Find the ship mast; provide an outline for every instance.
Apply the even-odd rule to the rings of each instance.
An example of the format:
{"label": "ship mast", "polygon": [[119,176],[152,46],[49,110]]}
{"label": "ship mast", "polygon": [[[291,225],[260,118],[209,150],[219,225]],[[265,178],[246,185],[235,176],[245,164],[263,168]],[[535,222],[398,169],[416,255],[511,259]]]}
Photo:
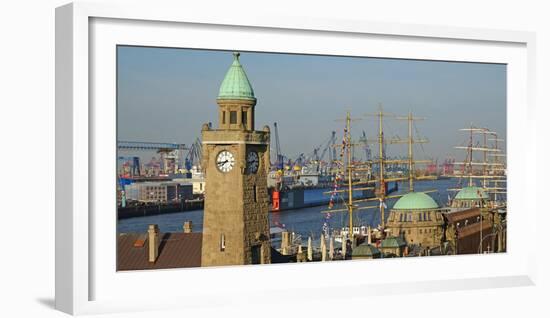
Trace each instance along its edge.
{"label": "ship mast", "polygon": [[[355,144],[351,141],[351,122],[352,120],[348,112],[345,120],[346,126],[343,145],[334,145],[338,147],[346,147],[347,161],[347,189],[343,190],[336,190],[329,192],[325,192],[325,194],[331,194],[344,192],[348,192],[348,201],[345,209],[329,209],[321,212],[323,213],[342,212],[348,212],[350,216],[349,225],[351,234],[353,230],[353,220],[352,216],[355,211],[362,210],[379,208],[380,212],[381,228],[385,228],[385,200],[402,197],[405,194],[387,195],[385,182],[409,180],[409,188],[412,193],[414,189],[413,181],[423,179],[435,179],[435,176],[416,176],[414,171],[415,164],[431,162],[428,160],[414,160],[413,147],[415,143],[428,143],[427,139],[415,139],[413,133],[414,120],[422,120],[425,118],[413,117],[411,112],[406,116],[399,117],[389,113],[384,113],[381,104],[377,113],[364,115],[367,116],[376,117],[378,121],[378,138],[373,140],[364,138],[361,140],[362,144],[374,143],[378,143],[379,156],[377,159],[365,161],[363,164],[355,164],[352,160],[352,148]],[[391,138],[388,142],[392,144],[404,143],[408,144],[408,158],[405,160],[397,159],[387,160],[384,148],[386,141],[384,137],[383,122],[383,117],[392,117],[408,121],[408,137],[406,140],[398,138]],[[409,175],[406,177],[394,177],[386,178],[385,171],[386,164],[409,164]],[[370,180],[353,182],[353,171],[365,171],[370,172],[372,164],[379,164],[379,169],[378,178],[375,180]],[[374,183],[378,183],[378,191],[376,191],[376,197],[363,199],[354,200],[352,192],[355,190],[362,190],[373,189],[373,186],[358,188],[354,186],[363,185],[370,185]],[[381,203],[377,206],[357,206],[356,203],[378,201]],[[421,191],[425,193],[435,192],[435,190]],[[364,165],[368,167],[360,167]]]}
{"label": "ship mast", "polygon": [[[430,176],[422,177],[415,176],[415,164],[430,162],[426,160],[414,160],[413,147],[415,143],[424,143],[429,142],[425,139],[415,139],[413,135],[413,126],[415,120],[423,120],[424,118],[418,117],[414,117],[411,112],[406,116],[399,116],[389,113],[384,113],[381,103],[378,112],[374,114],[366,114],[366,116],[374,116],[378,118],[379,131],[377,140],[379,151],[379,157],[377,163],[379,166],[379,177],[375,182],[379,182],[379,189],[377,193],[377,198],[380,202],[380,210],[381,228],[385,229],[385,203],[386,199],[400,197],[400,195],[387,196],[386,189],[386,182],[395,181],[403,181],[408,180],[410,192],[414,191],[414,179],[434,179]],[[389,160],[386,157],[384,146],[386,142],[383,129],[383,117],[392,117],[399,120],[407,120],[408,124],[408,138],[405,140],[398,138],[390,138],[387,142],[391,144],[407,143],[408,147],[408,156],[406,160],[395,159]],[[386,165],[391,163],[400,164],[408,164],[409,173],[407,177],[400,177],[386,178],[385,173]]]}
{"label": "ship mast", "polygon": [[[493,195],[493,202],[498,206],[498,194],[506,194],[506,188],[498,185],[502,183],[506,182],[506,179],[498,180],[500,179],[492,179],[493,183],[492,188],[488,188],[489,192]],[[499,158],[505,156],[505,154],[497,153],[493,153],[495,154],[491,154],[493,159],[493,164],[494,166],[492,170],[493,174],[500,175],[500,174],[505,175],[505,164],[500,162]],[[498,134],[495,132],[491,132],[492,138],[488,139],[494,142],[495,149],[499,149],[499,141],[505,142],[504,140],[498,138]]]}
{"label": "ship mast", "polygon": [[[414,121],[423,120],[426,118],[420,117],[414,117],[410,110],[406,117],[396,117],[396,119],[401,120],[406,120],[408,123],[408,137],[406,141],[408,148],[408,154],[407,161],[409,173],[408,172],[409,192],[414,192],[414,179],[433,179],[433,177],[428,176],[420,177],[415,176],[415,164],[420,163],[427,163],[431,161],[427,160],[414,160],[413,150],[414,144],[420,144],[429,142],[427,139],[415,139],[413,133]],[[404,143],[401,139],[393,139],[390,143]]]}
{"label": "ship mast", "polygon": [[[383,124],[383,120],[384,114],[382,110],[382,105],[381,105],[378,113],[379,123],[379,132],[378,136],[379,150],[379,187],[381,202],[385,202],[386,191],[385,176],[384,171],[385,173],[385,160],[384,143]],[[385,219],[384,204],[380,204],[380,208],[381,228],[384,229],[385,225]]]}
{"label": "ship mast", "polygon": [[[347,158],[347,189],[343,190],[335,190],[324,194],[331,194],[344,192],[348,192],[348,201],[345,209],[331,209],[323,211],[321,213],[344,212],[349,212],[349,225],[350,239],[353,235],[353,215],[354,211],[376,208],[375,206],[368,206],[358,207],[354,203],[378,200],[380,203],[381,226],[383,229],[385,225],[384,208],[384,202],[386,198],[385,181],[407,180],[402,178],[385,179],[385,165],[386,163],[384,149],[383,116],[394,116],[391,114],[387,114],[382,111],[382,107],[380,104],[380,110],[375,114],[366,116],[374,116],[378,117],[378,124],[379,128],[378,137],[375,141],[362,139],[361,144],[378,143],[379,147],[379,158],[373,162],[368,160],[362,164],[355,164],[352,160],[352,147],[359,144],[354,144],[351,139],[351,122],[358,119],[352,119],[348,111],[346,117],[346,126],[343,145],[334,145],[337,147],[345,147]],[[374,163],[379,164],[379,173],[378,180],[370,180],[353,182],[353,171],[372,171],[370,166]],[[370,185],[374,183],[379,183],[379,188],[377,192],[377,196],[373,198],[353,200],[353,191],[360,190],[375,189]],[[367,187],[354,187],[360,185],[367,185]]]}
{"label": "ship mast", "polygon": [[389,180],[385,179],[385,168],[387,161],[384,147],[385,143],[383,128],[383,117],[395,117],[395,115],[383,112],[382,104],[379,104],[379,109],[377,113],[373,114],[366,114],[366,116],[374,116],[378,118],[378,128],[379,128],[377,141],[378,145],[379,154],[378,159],[378,164],[379,174],[377,182],[379,183],[379,185],[377,193],[377,197],[380,202],[379,208],[380,210],[380,225],[383,230],[385,227],[385,213],[386,189],[386,184]]}
{"label": "ship mast", "polygon": [[[334,147],[342,147],[342,158],[345,151],[345,165],[343,161],[341,161],[341,165],[345,167],[345,180],[347,177],[347,189],[337,190],[335,189],[329,192],[324,193],[333,195],[339,193],[347,192],[347,203],[345,203],[346,209],[334,209],[329,208],[329,210],[322,211],[322,213],[341,212],[347,211],[349,216],[349,234],[351,239],[353,236],[353,211],[359,208],[354,204],[353,193],[354,190],[363,190],[372,189],[373,187],[367,187],[353,188],[357,185],[366,183],[356,182],[353,181],[353,172],[356,170],[366,170],[364,169],[356,169],[355,165],[352,159],[353,157],[353,148],[356,144],[352,142],[351,135],[351,122],[361,119],[352,119],[349,110],[346,114],[343,141],[342,145],[334,145]],[[335,121],[343,121],[339,119]]]}
{"label": "ship mast", "polygon": [[349,110],[346,114],[346,123],[345,140],[344,144],[347,144],[347,162],[348,184],[348,200],[349,220],[350,238],[353,231],[353,208],[354,210],[352,186],[353,185],[352,160],[351,130],[351,118]]}
{"label": "ship mast", "polygon": [[[503,177],[496,174],[489,175],[489,170],[494,171],[503,166],[501,162],[488,162],[488,154],[495,156],[499,156],[501,150],[497,147],[489,147],[487,135],[495,135],[497,134],[486,128],[478,128],[471,124],[469,128],[459,129],[459,131],[467,131],[469,134],[468,146],[455,146],[455,149],[462,149],[466,150],[466,161],[462,162],[455,162],[454,165],[463,165],[462,173],[453,175],[457,178],[468,178],[468,186],[474,186],[474,179],[482,179],[482,188],[487,189],[487,182],[492,179],[494,184],[497,180]],[[479,146],[474,143],[474,133],[479,134],[483,134],[483,145]],[[473,155],[475,150],[482,152],[482,161],[475,161]],[[481,174],[477,174],[473,166],[482,166]],[[447,190],[456,191],[461,189],[456,188]]]}
{"label": "ship mast", "polygon": [[473,186],[473,178],[472,180],[473,170],[472,164],[473,158],[473,134],[472,123],[470,126],[470,137],[468,153],[470,154],[468,154],[469,160],[468,158],[469,168],[469,185],[470,187]]}
{"label": "ship mast", "polygon": [[[487,176],[487,152],[485,151],[483,151],[483,162],[484,164],[482,168],[483,168],[483,175],[486,176]],[[484,144],[484,148],[487,148],[487,135],[488,131],[484,131],[483,134]],[[484,189],[485,188],[487,187],[487,180],[485,177],[482,181],[482,185]]]}
{"label": "ship mast", "polygon": [[413,177],[414,179],[414,171],[413,150],[413,143],[414,141],[412,136],[412,132],[413,120],[412,114],[409,110],[408,119],[408,150],[409,168],[408,166],[409,174],[409,192],[413,192],[414,190]]}

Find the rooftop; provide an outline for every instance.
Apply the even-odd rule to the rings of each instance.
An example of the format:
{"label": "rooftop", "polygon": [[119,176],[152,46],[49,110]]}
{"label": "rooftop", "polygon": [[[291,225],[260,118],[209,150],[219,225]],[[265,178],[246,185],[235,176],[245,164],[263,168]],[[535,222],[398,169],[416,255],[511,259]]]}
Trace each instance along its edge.
{"label": "rooftop", "polygon": [[474,200],[487,199],[489,198],[487,193],[481,188],[476,186],[466,186],[468,187],[463,187],[456,195],[454,199],[457,200]]}
{"label": "rooftop", "polygon": [[256,100],[253,89],[243,68],[239,60],[240,53],[235,52],[233,55],[234,59],[233,62],[225,76],[224,80],[222,82],[217,99],[244,100]]}
{"label": "rooftop", "polygon": [[365,242],[361,244],[354,248],[353,249],[352,253],[352,257],[369,257],[376,256],[381,254],[379,250],[376,247]]}
{"label": "rooftop", "polygon": [[478,208],[472,208],[468,209],[462,209],[448,212],[443,214],[444,216],[448,221],[448,222],[453,223],[459,222],[470,218],[479,216],[481,214],[481,210]]}
{"label": "rooftop", "polygon": [[397,201],[393,207],[393,209],[400,210],[415,210],[436,209],[440,206],[428,195],[424,193],[420,192],[410,192],[402,197]]}
{"label": "rooftop", "polygon": [[[193,233],[172,232],[159,234],[160,241],[158,258],[155,263],[148,262],[148,237],[146,233],[121,233],[118,235],[117,248],[117,271],[157,269],[182,268],[191,267],[201,267],[202,233]],[[283,255],[272,247],[271,250],[271,263],[287,263],[296,261],[295,256],[291,256]]]}
{"label": "rooftop", "polygon": [[393,248],[402,247],[407,245],[403,238],[401,237],[388,237],[381,242],[381,247],[384,248]]}
{"label": "rooftop", "polygon": [[[149,269],[161,269],[191,267],[201,267],[202,233],[180,233],[160,233],[159,255],[155,264],[148,261],[148,240],[146,234],[136,233],[127,234],[123,233],[118,235],[117,254],[117,271]],[[138,248],[133,245],[138,239],[144,240],[144,244]]]}

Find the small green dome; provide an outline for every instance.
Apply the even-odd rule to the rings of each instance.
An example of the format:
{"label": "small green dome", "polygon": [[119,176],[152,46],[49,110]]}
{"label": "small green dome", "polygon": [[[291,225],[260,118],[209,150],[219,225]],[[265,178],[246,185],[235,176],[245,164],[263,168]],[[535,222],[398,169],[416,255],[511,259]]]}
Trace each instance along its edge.
{"label": "small green dome", "polygon": [[489,198],[487,193],[481,188],[476,186],[469,186],[461,189],[456,195],[454,199],[457,200],[474,200],[487,199]]}
{"label": "small green dome", "polygon": [[376,247],[365,242],[352,249],[352,257],[375,257],[380,256],[381,253]]}
{"label": "small green dome", "polygon": [[233,53],[234,60],[227,73],[220,87],[219,93],[217,99],[226,99],[249,100],[256,100],[253,89],[243,68],[239,60],[240,53]]}
{"label": "small green dome", "polygon": [[402,197],[397,201],[393,207],[393,209],[400,210],[415,210],[436,209],[440,206],[428,195],[424,193],[420,192],[410,192]]}
{"label": "small green dome", "polygon": [[385,239],[381,242],[381,247],[384,248],[394,248],[406,246],[407,244],[403,238],[399,236],[397,237],[389,237]]}

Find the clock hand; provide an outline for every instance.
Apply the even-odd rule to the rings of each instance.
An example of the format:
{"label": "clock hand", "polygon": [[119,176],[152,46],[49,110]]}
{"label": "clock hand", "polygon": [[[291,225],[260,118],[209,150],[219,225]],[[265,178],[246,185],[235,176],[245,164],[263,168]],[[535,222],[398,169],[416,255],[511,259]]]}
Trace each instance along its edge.
{"label": "clock hand", "polygon": [[218,161],[217,164],[219,165],[223,165],[229,161],[230,160],[226,160],[224,161]]}

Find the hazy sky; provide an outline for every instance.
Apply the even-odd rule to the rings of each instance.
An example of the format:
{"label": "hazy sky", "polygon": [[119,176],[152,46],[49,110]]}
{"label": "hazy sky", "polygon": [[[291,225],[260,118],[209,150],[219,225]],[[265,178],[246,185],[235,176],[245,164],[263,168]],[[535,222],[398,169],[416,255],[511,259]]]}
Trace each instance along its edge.
{"label": "hazy sky", "polygon": [[[286,155],[293,157],[300,153],[309,153],[329,137],[332,130],[336,131],[340,141],[344,124],[334,120],[345,117],[346,110],[350,110],[352,117],[364,119],[353,123],[352,134],[358,139],[363,130],[372,139],[378,130],[376,119],[363,116],[377,110],[378,104],[382,103],[385,111],[405,116],[410,109],[414,115],[427,118],[416,123],[420,135],[429,139],[429,143],[415,149],[416,157],[444,159],[447,155],[456,155],[456,159],[464,159],[463,154],[453,150],[453,145],[465,143],[466,135],[457,130],[470,125],[487,127],[505,137],[506,119],[506,65],[346,57],[339,57],[241,52],[240,60],[254,89],[258,102],[256,108],[256,129],[278,122],[281,148]],[[217,127],[217,96],[219,87],[233,59],[231,51],[218,51],[133,47],[118,47],[118,140],[169,142],[190,144],[199,136],[202,123],[211,122]],[[385,135],[406,137],[406,122],[389,119],[385,123]],[[389,154],[402,155],[406,146],[391,146],[387,150]]]}

